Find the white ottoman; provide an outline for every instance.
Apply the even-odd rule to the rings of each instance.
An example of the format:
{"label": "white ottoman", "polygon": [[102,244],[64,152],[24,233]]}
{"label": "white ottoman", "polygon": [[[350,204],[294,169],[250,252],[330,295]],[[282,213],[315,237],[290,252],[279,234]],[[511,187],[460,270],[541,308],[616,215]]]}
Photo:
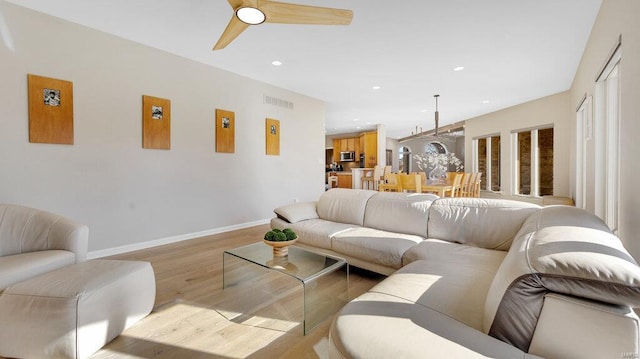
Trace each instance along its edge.
{"label": "white ottoman", "polygon": [[0,297],[0,355],[7,357],[24,358],[84,358],[88,357],[129,327],[150,313],[155,303],[155,275],[149,262],[109,260],[91,260],[52,271],[16,284],[6,289]]}

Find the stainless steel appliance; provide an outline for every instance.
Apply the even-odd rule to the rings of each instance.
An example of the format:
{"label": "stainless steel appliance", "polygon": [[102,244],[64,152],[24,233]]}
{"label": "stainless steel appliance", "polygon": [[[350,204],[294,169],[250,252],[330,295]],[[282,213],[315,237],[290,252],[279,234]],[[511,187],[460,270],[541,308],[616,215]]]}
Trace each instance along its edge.
{"label": "stainless steel appliance", "polygon": [[344,151],[340,152],[340,161],[345,162],[350,162],[355,161],[355,152],[353,151]]}

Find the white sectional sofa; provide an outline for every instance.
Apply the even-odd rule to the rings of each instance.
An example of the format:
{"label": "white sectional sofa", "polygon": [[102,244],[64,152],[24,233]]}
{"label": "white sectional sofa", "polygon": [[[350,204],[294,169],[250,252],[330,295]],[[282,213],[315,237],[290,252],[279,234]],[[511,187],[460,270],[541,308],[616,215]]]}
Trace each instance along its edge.
{"label": "white sectional sofa", "polygon": [[298,235],[298,246],[344,258],[352,265],[387,275],[402,267],[403,256],[406,250],[423,241],[427,235],[427,219],[429,207],[438,196],[427,194],[413,194],[343,189],[337,188],[325,192],[317,202],[297,203],[275,209],[276,217],[271,220],[271,228],[292,228]]}
{"label": "white sectional sofa", "polygon": [[348,303],[335,317],[330,333],[330,358],[611,358],[638,357],[640,346],[640,322],[632,308],[640,306],[640,267],[601,220],[585,211],[567,206],[543,207],[516,201],[456,198],[436,199],[427,195],[397,194],[335,189],[327,192],[315,203],[297,204],[278,208],[271,226],[293,228],[299,236],[298,243],[305,247],[345,257],[350,264],[391,275],[366,293]]}

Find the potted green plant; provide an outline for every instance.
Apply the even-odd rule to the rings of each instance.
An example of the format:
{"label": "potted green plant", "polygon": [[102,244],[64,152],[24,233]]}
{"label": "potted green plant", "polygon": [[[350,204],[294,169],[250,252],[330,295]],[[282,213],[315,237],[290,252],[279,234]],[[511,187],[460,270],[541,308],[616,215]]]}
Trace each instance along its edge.
{"label": "potted green plant", "polygon": [[283,230],[277,229],[273,229],[265,233],[263,241],[264,243],[273,247],[273,253],[275,257],[280,257],[288,255],[288,247],[296,242],[298,237],[296,233],[292,229],[287,228]]}

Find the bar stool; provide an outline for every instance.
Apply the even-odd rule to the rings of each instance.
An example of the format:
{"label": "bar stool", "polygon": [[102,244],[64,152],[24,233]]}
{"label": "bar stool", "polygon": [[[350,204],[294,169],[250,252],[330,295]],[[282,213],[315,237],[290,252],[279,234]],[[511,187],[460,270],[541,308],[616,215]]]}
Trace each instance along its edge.
{"label": "bar stool", "polygon": [[[328,179],[329,188],[334,188],[338,187],[338,177],[335,175],[331,176],[329,176]],[[334,185],[335,183],[335,187]]]}

